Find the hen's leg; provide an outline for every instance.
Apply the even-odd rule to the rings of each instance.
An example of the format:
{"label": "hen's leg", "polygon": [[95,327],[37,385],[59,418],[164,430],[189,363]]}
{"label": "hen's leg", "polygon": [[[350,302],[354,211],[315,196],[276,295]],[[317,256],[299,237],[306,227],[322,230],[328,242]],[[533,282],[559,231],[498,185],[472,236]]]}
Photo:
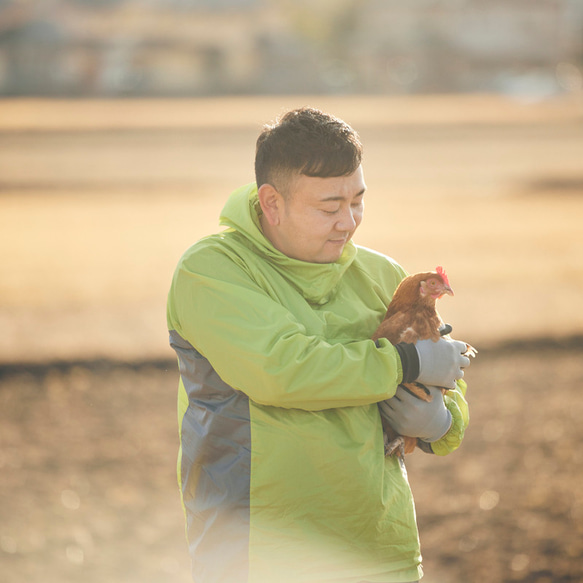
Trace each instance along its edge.
{"label": "hen's leg", "polygon": [[385,456],[390,456],[395,454],[399,457],[404,457],[405,453],[405,439],[401,436],[397,436],[394,440],[389,440],[389,438],[385,433],[384,438],[385,443],[384,446]]}
{"label": "hen's leg", "polygon": [[385,433],[384,437],[385,451],[385,456],[397,455],[399,457],[404,457],[405,454],[409,454],[413,452],[417,444],[417,439],[405,436],[398,436],[391,440],[389,436]]}

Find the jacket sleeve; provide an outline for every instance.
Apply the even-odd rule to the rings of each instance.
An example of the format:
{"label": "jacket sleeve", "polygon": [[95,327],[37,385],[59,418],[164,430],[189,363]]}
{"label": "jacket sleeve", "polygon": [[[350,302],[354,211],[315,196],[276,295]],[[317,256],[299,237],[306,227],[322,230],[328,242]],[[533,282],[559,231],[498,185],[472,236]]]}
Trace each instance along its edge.
{"label": "jacket sleeve", "polygon": [[392,397],[402,377],[401,363],[395,348],[383,338],[376,347],[372,339],[332,345],[324,339],[308,334],[305,328],[284,305],[273,299],[253,281],[243,266],[237,266],[231,258],[216,251],[195,264],[197,269],[191,268],[192,261],[182,261],[175,274],[168,300],[168,324],[208,359],[219,375],[230,386],[247,394],[252,401],[263,405],[314,410],[371,404]]}
{"label": "jacket sleeve", "polygon": [[446,406],[452,415],[452,424],[448,432],[439,440],[430,444],[432,450],[436,455],[444,456],[454,451],[460,446],[469,423],[469,408],[465,396],[467,388],[467,384],[462,380],[458,380],[456,388],[446,392],[443,398]]}

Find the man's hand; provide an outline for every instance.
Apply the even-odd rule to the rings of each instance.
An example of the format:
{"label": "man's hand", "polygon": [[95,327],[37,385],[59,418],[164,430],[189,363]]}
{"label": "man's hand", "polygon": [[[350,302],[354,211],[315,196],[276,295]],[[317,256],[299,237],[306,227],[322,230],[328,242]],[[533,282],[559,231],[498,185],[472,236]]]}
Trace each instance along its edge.
{"label": "man's hand", "polygon": [[431,442],[436,441],[443,437],[449,430],[452,422],[452,415],[445,405],[441,390],[431,386],[427,387],[433,399],[429,402],[420,399],[407,390],[403,385],[399,385],[394,397],[379,403],[379,407],[381,414],[389,423],[394,430],[401,435],[420,438],[424,441]]}
{"label": "man's hand", "polygon": [[467,343],[445,338],[440,338],[436,343],[431,340],[419,340],[415,344],[419,360],[419,374],[416,380],[421,384],[430,385],[451,389],[455,387],[455,381],[464,377],[464,368],[470,365],[470,359],[464,355],[468,348]]}

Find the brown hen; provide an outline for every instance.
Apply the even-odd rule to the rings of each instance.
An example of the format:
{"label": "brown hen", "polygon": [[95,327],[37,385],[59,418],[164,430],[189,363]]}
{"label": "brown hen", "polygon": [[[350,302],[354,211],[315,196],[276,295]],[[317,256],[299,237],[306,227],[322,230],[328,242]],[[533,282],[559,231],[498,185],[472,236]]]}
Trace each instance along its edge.
{"label": "brown hen", "polygon": [[[394,345],[401,342],[414,343],[419,340],[430,339],[437,342],[441,335],[449,333],[452,327],[445,327],[436,309],[436,300],[445,295],[454,295],[443,267],[437,267],[436,271],[414,274],[403,279],[394,294],[384,319],[371,339],[387,338]],[[384,418],[383,425],[388,443],[386,449],[388,455],[398,450],[404,453],[412,453],[418,443],[416,438],[398,435]],[[428,389],[420,383],[406,383],[404,387],[419,398],[428,401],[432,399]],[[469,345],[466,355],[473,356],[478,352]]]}

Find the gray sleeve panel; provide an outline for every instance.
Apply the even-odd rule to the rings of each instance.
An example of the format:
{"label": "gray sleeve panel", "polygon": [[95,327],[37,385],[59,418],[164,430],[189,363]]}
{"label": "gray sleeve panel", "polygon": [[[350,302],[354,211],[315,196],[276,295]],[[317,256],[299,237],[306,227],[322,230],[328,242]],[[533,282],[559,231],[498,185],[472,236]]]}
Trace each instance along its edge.
{"label": "gray sleeve panel", "polygon": [[246,583],[248,572],[249,516],[251,439],[248,397],[223,382],[207,359],[175,332],[170,331],[170,343],[178,356],[180,374],[188,397],[188,408],[183,418],[181,431],[182,443],[181,471],[183,503],[186,511],[189,547],[194,581]]}

